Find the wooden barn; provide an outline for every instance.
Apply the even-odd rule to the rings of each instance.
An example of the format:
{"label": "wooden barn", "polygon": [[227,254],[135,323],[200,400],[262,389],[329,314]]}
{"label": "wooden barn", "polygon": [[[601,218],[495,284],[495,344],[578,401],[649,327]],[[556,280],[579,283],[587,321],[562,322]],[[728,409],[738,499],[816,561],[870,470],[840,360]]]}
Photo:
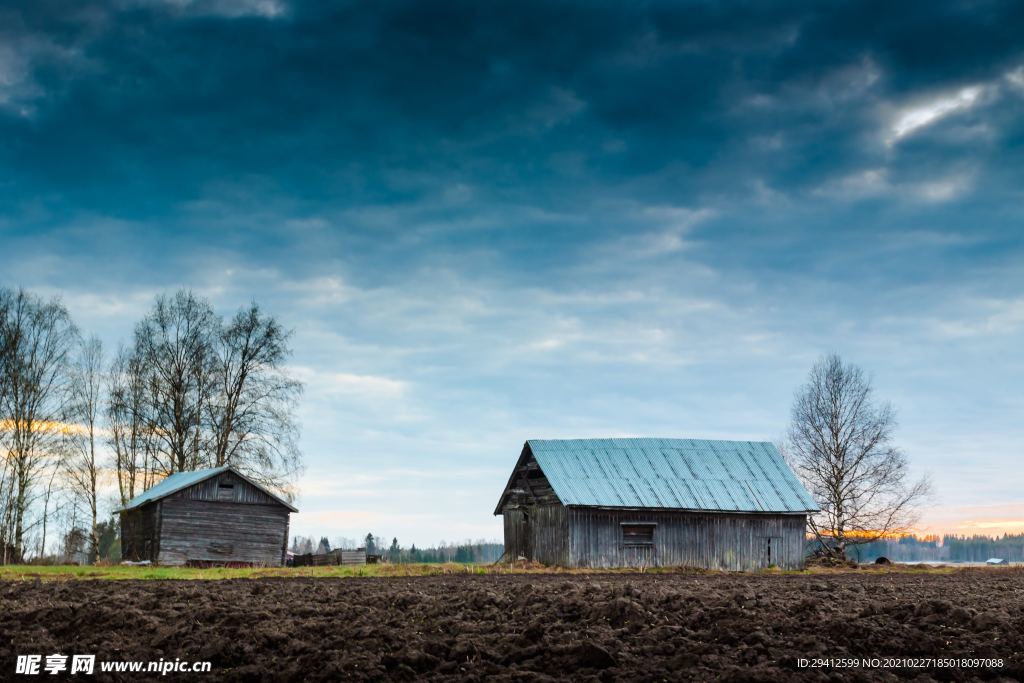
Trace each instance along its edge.
{"label": "wooden barn", "polygon": [[290,513],[298,509],[229,466],[219,468],[175,473],[132,500],[120,511],[122,556],[125,560],[148,561],[164,565],[244,564],[266,566],[281,566],[287,549]]}
{"label": "wooden barn", "polygon": [[551,565],[594,568],[660,566],[685,566],[734,570],[746,570],[776,566],[792,570],[803,566],[807,515],[818,508],[772,443],[678,439],[628,438],[623,439],[527,440],[494,513],[504,517],[505,559],[523,558]]}

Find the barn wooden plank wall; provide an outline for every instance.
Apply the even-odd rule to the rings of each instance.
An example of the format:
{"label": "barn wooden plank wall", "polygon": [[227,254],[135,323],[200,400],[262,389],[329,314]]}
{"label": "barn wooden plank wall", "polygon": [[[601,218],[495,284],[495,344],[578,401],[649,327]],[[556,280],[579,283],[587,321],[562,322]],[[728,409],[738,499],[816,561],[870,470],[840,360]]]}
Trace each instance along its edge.
{"label": "barn wooden plank wall", "polygon": [[[747,570],[776,566],[788,569],[801,569],[804,561],[804,539],[806,519],[804,515],[735,514],[676,511],[621,510],[547,506],[524,506],[506,509],[504,515],[506,558],[512,560],[523,557],[547,564],[576,567],[604,568],[630,566],[686,566],[734,570]],[[622,524],[654,524],[653,544],[635,544],[624,542]]]}
{"label": "barn wooden plank wall", "polygon": [[168,497],[162,501],[162,521],[159,563],[165,565],[179,565],[190,561],[209,562],[240,562],[278,566],[282,563],[281,553],[286,541],[288,510],[280,505],[226,505],[220,502],[191,500],[187,498]]}
{"label": "barn wooden plank wall", "polygon": [[564,507],[559,505],[538,506],[533,505],[507,509],[504,514],[505,538],[505,557],[510,560],[516,560],[521,557],[552,565],[567,565],[569,560],[568,516]]}
{"label": "barn wooden plank wall", "polygon": [[[730,570],[745,570],[762,568],[772,565],[787,569],[803,568],[806,516],[801,514],[744,514],[671,511],[631,511],[569,507],[568,511],[569,547],[569,566],[588,567],[643,566],[688,566]],[[655,523],[654,542],[650,545],[630,545],[623,543],[623,523]]]}

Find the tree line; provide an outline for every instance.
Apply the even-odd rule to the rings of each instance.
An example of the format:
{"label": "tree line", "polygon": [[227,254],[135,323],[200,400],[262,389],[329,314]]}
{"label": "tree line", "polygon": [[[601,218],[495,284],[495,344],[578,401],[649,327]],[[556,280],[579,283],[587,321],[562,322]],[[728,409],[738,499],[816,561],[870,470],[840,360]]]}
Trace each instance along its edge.
{"label": "tree line", "polygon": [[879,557],[885,557],[896,562],[984,562],[991,558],[999,558],[1014,563],[1024,562],[1024,534],[1005,534],[1001,536],[974,535],[970,536],[951,535],[918,537],[909,535],[898,539],[885,539],[873,541],[855,549],[857,560],[869,563]]}
{"label": "tree line", "polygon": [[120,507],[170,473],[230,465],[290,498],[289,485],[301,469],[295,408],[303,387],[287,370],[291,333],[254,301],[227,318],[217,314],[208,301],[187,290],[157,296],[152,308],[136,323],[130,339],[109,356],[99,337],[82,333],[59,298],[45,298],[23,289],[0,289],[0,562],[21,562],[28,556],[45,554],[55,521],[68,530],[85,527],[89,558],[99,556],[103,525],[100,512],[107,491],[114,490],[111,502]]}
{"label": "tree line", "polygon": [[459,543],[450,543],[443,541],[435,546],[418,549],[414,543],[407,547],[402,547],[396,537],[389,542],[384,538],[369,533],[363,538],[358,540],[342,537],[334,539],[333,544],[327,537],[322,537],[318,540],[313,537],[295,536],[290,547],[291,552],[297,555],[312,554],[325,554],[333,549],[354,549],[365,548],[368,555],[379,555],[382,560],[396,564],[457,562],[458,563],[494,563],[502,557],[504,550],[503,544],[491,541],[480,540],[474,541],[469,540]]}

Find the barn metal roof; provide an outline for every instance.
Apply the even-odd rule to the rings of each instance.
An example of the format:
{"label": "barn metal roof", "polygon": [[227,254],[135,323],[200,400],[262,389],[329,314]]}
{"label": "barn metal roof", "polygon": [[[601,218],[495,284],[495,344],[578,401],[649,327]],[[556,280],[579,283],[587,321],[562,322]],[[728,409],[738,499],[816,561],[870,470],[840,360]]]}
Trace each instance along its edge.
{"label": "barn metal roof", "polygon": [[617,439],[529,440],[527,445],[563,505],[775,513],[816,511],[818,507],[772,443],[766,442],[644,438]]}
{"label": "barn metal roof", "polygon": [[225,465],[217,468],[180,472],[169,475],[159,483],[130,500],[121,510],[126,511],[163,498],[229,470],[254,486],[260,489],[292,511],[297,512],[296,508],[259,484],[245,476],[229,465]]}

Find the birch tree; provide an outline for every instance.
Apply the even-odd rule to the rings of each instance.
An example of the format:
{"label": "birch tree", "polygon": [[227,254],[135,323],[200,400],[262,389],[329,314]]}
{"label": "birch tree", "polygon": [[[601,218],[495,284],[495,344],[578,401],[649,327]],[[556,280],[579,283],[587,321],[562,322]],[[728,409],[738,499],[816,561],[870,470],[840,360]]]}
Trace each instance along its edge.
{"label": "birch tree", "polygon": [[255,302],[241,310],[218,333],[215,376],[216,389],[209,404],[209,420],[212,433],[212,466],[235,465],[262,483],[279,487],[299,469],[300,457],[296,443],[298,431],[292,410],[302,390],[301,384],[286,374],[284,364],[290,354],[288,343],[290,336],[273,317],[264,314]]}
{"label": "birch tree", "polygon": [[216,318],[210,305],[190,292],[180,291],[172,296],[159,296],[153,309],[135,328],[134,349],[145,375],[146,399],[142,413],[144,428],[152,436],[157,467],[165,474],[198,469],[202,465],[203,451],[206,446],[203,421],[211,380],[213,354],[211,333],[216,327]]}
{"label": "birch tree", "polygon": [[99,490],[101,483],[101,459],[97,449],[98,429],[102,403],[104,359],[101,340],[93,336],[83,343],[71,370],[69,424],[71,451],[67,464],[68,486],[76,504],[81,505],[89,521],[88,542],[90,562],[94,562],[98,555],[99,545],[98,516]]}
{"label": "birch tree", "polygon": [[113,464],[121,506],[152,485],[152,433],[147,427],[146,416],[146,377],[139,356],[123,346],[112,361],[108,375],[107,399],[105,409],[108,428],[108,442],[113,458]]}
{"label": "birch tree", "polygon": [[6,449],[6,436],[11,426],[5,410],[8,398],[10,369],[13,357],[13,343],[8,331],[8,317],[13,298],[12,294],[9,290],[0,288],[0,564],[6,564],[10,559],[11,552],[10,533],[12,515],[11,502],[13,498],[13,486],[14,480],[11,468],[11,462]]}
{"label": "birch tree", "polygon": [[894,433],[897,425],[895,412],[891,405],[877,400],[871,383],[861,369],[833,354],[822,358],[812,367],[807,383],[795,394],[786,455],[822,510],[810,518],[810,527],[823,546],[843,558],[849,545],[864,543],[908,531],[916,520],[919,507],[931,489],[926,478],[911,481],[907,456],[894,444]]}
{"label": "birch tree", "polygon": [[4,455],[4,469],[7,475],[3,546],[12,545],[14,561],[20,561],[24,555],[27,518],[41,474],[49,462],[59,455],[67,410],[69,359],[77,339],[77,331],[65,307],[56,299],[44,300],[23,290],[14,291],[2,290],[0,296],[4,301],[4,314],[0,321],[0,345],[6,349],[4,364],[5,388],[0,398],[0,450]]}

